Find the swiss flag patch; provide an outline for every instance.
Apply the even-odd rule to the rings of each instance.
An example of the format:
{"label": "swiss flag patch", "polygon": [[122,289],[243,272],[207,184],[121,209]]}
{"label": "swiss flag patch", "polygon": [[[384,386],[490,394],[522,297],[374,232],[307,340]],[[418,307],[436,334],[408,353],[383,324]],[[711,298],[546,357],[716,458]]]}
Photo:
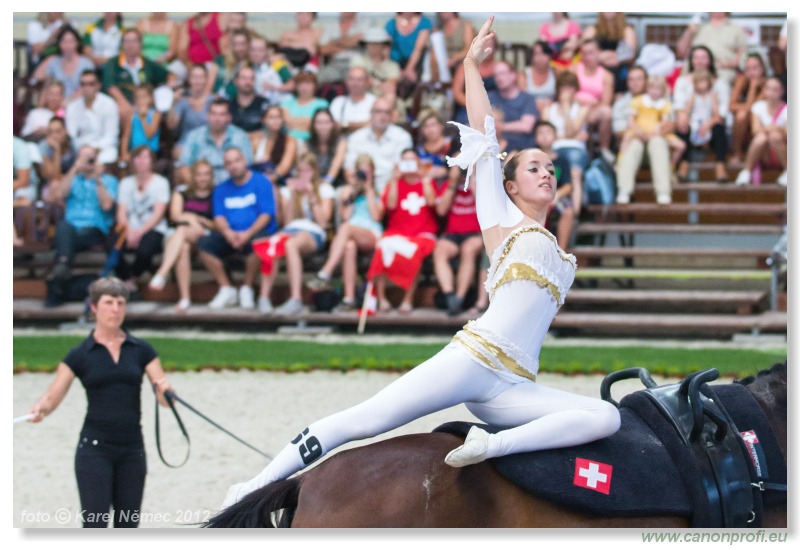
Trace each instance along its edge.
{"label": "swiss flag patch", "polygon": [[576,457],[574,477],[573,482],[576,486],[596,491],[609,496],[613,466],[603,463]]}

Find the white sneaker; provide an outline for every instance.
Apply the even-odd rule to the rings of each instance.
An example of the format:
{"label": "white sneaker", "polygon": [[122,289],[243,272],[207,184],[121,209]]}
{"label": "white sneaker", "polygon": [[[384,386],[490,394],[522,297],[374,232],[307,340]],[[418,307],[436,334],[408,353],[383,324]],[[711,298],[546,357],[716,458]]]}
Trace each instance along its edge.
{"label": "white sneaker", "polygon": [[149,283],[149,288],[156,290],[161,290],[165,288],[166,282],[166,278],[160,275],[156,274],[151,279]]}
{"label": "white sneaker", "polygon": [[785,187],[788,183],[788,177],[787,170],[784,170],[777,179],[776,182],[778,184]]}
{"label": "white sneaker", "polygon": [[188,310],[191,306],[191,301],[187,299],[182,299],[176,304],[176,308],[178,311],[182,311],[184,312]]}
{"label": "white sneaker", "polygon": [[271,314],[274,308],[269,298],[264,296],[260,296],[258,300],[258,309],[259,313],[266,315]]}
{"label": "white sneaker", "polygon": [[616,157],[610,149],[606,148],[602,148],[600,151],[601,155],[606,162],[613,167],[616,161]]}
{"label": "white sneaker", "polygon": [[474,425],[466,436],[464,444],[450,452],[445,459],[445,463],[453,467],[462,467],[484,461],[488,450],[488,445],[489,433]]}
{"label": "white sneaker", "polygon": [[255,302],[254,292],[251,286],[243,286],[239,289],[238,294],[239,306],[244,309],[254,309],[256,305]]}
{"label": "white sneaker", "polygon": [[298,315],[303,312],[303,305],[301,301],[296,299],[291,298],[283,304],[274,311],[275,314],[281,316],[294,316]]}
{"label": "white sneaker", "polygon": [[233,287],[229,286],[221,287],[216,295],[208,305],[209,308],[214,309],[222,309],[235,306],[237,304],[238,298],[237,290]]}
{"label": "white sneaker", "polygon": [[751,172],[746,169],[742,169],[739,173],[735,181],[735,185],[739,186],[748,185],[751,183]]}
{"label": "white sneaker", "polygon": [[672,200],[671,201],[671,196],[668,194],[659,194],[656,199],[657,204],[662,205],[666,205],[671,204]]}
{"label": "white sneaker", "polygon": [[629,204],[630,202],[630,197],[628,194],[624,193],[619,193],[616,199],[616,203],[619,204]]}

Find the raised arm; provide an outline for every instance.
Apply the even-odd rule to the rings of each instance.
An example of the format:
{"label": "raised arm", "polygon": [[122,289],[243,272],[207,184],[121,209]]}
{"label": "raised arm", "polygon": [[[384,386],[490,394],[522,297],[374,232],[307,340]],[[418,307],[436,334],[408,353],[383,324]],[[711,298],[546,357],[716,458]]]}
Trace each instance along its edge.
{"label": "raised arm", "polygon": [[470,126],[483,134],[485,117],[492,115],[491,105],[478,66],[493,52],[490,46],[496,34],[490,30],[495,16],[491,17],[484,23],[472,44],[464,60],[464,74],[466,93],[466,105]]}

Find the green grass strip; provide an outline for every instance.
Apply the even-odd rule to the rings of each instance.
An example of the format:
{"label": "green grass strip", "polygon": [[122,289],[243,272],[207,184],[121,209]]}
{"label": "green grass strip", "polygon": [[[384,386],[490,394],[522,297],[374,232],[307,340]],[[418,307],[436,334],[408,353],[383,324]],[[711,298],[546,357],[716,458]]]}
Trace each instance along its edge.
{"label": "green grass strip", "polygon": [[[167,371],[193,371],[205,369],[239,369],[295,372],[322,369],[343,371],[353,369],[382,370],[407,370],[431,357],[444,346],[437,344],[332,344],[301,341],[261,340],[192,340],[169,338],[147,338],[160,354],[162,363]],[[541,371],[568,374],[606,373],[630,367],[645,367],[653,374],[682,376],[698,370],[717,368],[723,376],[748,376],[786,358],[786,348],[766,350],[736,349],[697,349],[646,347],[545,346],[540,355]],[[83,340],[75,336],[14,336],[14,372],[52,372],[71,347]]]}

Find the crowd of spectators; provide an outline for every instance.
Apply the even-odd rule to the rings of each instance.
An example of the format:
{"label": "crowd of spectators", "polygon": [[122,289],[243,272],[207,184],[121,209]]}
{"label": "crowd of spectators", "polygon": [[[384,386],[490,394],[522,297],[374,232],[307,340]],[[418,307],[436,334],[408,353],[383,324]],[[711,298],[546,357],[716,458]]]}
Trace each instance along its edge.
{"label": "crowd of spectators", "polygon": [[[463,58],[476,31],[464,14],[399,12],[380,25],[370,25],[357,13],[342,13],[325,28],[311,12],[296,13],[296,25],[277,36],[264,37],[249,27],[246,13],[197,13],[180,22],[160,11],[130,24],[117,12],[107,12],[82,31],[61,13],[43,13],[27,27],[34,102],[14,127],[22,129],[14,141],[14,207],[24,209],[47,203],[59,207],[52,240],[56,260],[46,278],[55,283],[69,280],[77,252],[122,243],[116,273],[133,290],[163,290],[174,274],[181,312],[191,308],[192,257],[209,271],[219,288],[209,307],[257,309],[264,314],[295,315],[304,311],[304,284],[314,292],[330,290],[341,272],[341,313],[358,309],[365,257],[381,249],[382,258],[413,255],[411,278],[402,284],[380,269],[374,277],[379,311],[392,309],[386,295],[386,278],[404,288],[399,312],[413,309],[419,259],[430,255],[443,306],[453,316],[470,306],[483,310],[489,301],[482,283],[487,263],[475,214],[474,183],[445,161],[459,151],[458,137],[446,120],[466,121]],[[786,75],[776,72],[760,48],[749,48],[744,30],[724,12],[687,18],[686,28],[673,50],[640,43],[624,13],[602,12],[586,27],[559,11],[531,35],[524,66],[517,67],[495,49],[479,67],[494,110],[498,138],[507,153],[538,145],[554,158],[559,188],[547,224],[563,249],[570,248],[588,196],[583,189],[584,173],[594,158],[601,158],[616,170],[617,204],[631,203],[637,171],[647,155],[658,204],[670,204],[673,187],[689,179],[691,162],[703,153],[713,160],[716,180],[741,185],[760,183],[762,168],[778,169],[777,184],[787,185]],[[284,263],[290,298],[274,308],[273,284]],[[233,255],[244,260],[244,275],[237,289],[226,262]],[[419,101],[425,82],[437,84],[443,101]],[[309,278],[303,264],[314,255],[323,257],[322,267]],[[14,226],[14,245],[23,248],[29,238]],[[785,24],[778,47],[787,48]]]}

